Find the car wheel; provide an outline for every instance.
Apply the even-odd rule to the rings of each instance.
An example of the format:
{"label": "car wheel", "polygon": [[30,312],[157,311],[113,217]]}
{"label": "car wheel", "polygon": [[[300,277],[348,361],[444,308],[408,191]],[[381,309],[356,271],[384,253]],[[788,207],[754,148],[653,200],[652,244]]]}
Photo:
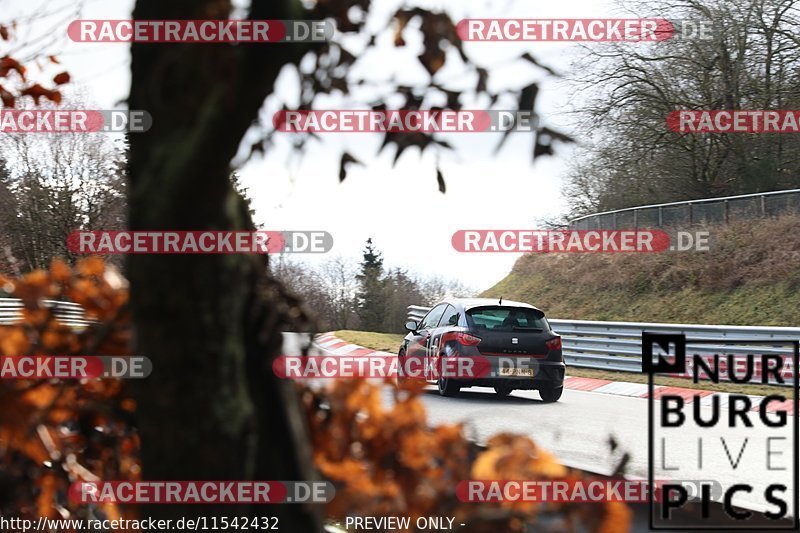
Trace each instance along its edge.
{"label": "car wheel", "polygon": [[494,389],[496,394],[501,397],[505,397],[509,396],[511,392],[513,392],[514,389],[509,386],[495,386]]}
{"label": "car wheel", "polygon": [[442,396],[451,397],[457,395],[460,391],[460,386],[455,382],[451,379],[440,377],[437,381],[437,385],[439,393]]}
{"label": "car wheel", "polygon": [[547,403],[555,402],[559,400],[563,392],[563,386],[557,388],[550,385],[543,385],[539,390],[540,395],[543,401]]}

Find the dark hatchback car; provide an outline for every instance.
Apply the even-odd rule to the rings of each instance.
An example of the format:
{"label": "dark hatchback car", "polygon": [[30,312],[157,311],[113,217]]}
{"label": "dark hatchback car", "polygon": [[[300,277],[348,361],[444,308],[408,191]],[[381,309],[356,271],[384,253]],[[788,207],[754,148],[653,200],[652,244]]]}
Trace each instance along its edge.
{"label": "dark hatchback car", "polygon": [[417,358],[436,369],[435,363],[442,364],[445,360],[436,358],[461,357],[470,358],[490,367],[487,372],[470,374],[446,372],[426,376],[431,381],[435,381],[442,396],[455,396],[463,387],[478,386],[493,387],[498,395],[506,396],[514,390],[538,390],[544,402],[554,402],[561,398],[566,367],[563,359],[561,337],[553,332],[542,311],[526,303],[489,299],[449,299],[436,305],[418,323],[412,320],[405,324],[409,333],[404,339],[399,352],[399,358]]}

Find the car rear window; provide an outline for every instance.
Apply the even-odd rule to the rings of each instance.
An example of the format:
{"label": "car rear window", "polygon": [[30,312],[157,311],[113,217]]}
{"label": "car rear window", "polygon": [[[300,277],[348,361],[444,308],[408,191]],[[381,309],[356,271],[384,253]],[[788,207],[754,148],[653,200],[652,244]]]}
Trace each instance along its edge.
{"label": "car rear window", "polygon": [[546,330],[548,326],[544,315],[541,311],[527,308],[507,307],[496,306],[494,307],[482,307],[469,310],[467,314],[473,326],[477,329],[483,329],[497,331],[511,331],[515,328]]}

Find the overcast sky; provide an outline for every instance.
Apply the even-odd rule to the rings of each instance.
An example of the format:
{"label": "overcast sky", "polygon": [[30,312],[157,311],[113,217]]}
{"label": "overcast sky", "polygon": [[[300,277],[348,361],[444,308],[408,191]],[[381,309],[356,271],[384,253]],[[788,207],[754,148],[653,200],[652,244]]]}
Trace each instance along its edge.
{"label": "overcast sky", "polygon": [[[538,220],[555,217],[565,209],[560,187],[573,149],[562,147],[554,157],[531,162],[531,134],[514,133],[496,157],[492,154],[500,134],[452,134],[447,138],[456,148],[454,153],[444,154],[440,162],[447,185],[447,195],[439,194],[435,177],[436,160],[432,152],[420,157],[417,149],[408,149],[393,168],[394,147],[377,154],[382,138],[380,134],[323,134],[321,143],[313,141],[303,159],[291,155],[289,133],[283,133],[267,156],[246,162],[240,171],[244,185],[249,188],[258,221],[271,230],[327,230],[334,236],[333,254],[358,260],[365,240],[371,236],[390,267],[405,267],[420,275],[453,278],[481,291],[505,277],[519,254],[460,254],[451,249],[450,238],[457,229],[536,229]],[[537,107],[546,125],[568,131],[568,83],[548,77],[529,63],[511,61],[526,50],[542,62],[565,72],[577,46],[569,43],[465,43],[465,51],[477,64],[490,68],[497,87],[521,88],[536,80],[542,83]],[[35,31],[53,36],[49,48],[58,53],[64,68],[72,74],[74,86],[86,91],[100,108],[111,108],[125,100],[130,85],[128,44],[73,43],[66,40],[66,25],[54,18],[54,27],[40,22]],[[609,1],[573,0],[566,2],[447,0],[418,2],[428,7],[444,7],[456,21],[462,18],[587,18],[619,15]],[[421,43],[410,40],[404,50],[392,50],[389,35],[377,41],[380,48],[360,58],[359,74],[368,77],[426,82],[427,74],[415,58],[422,50]],[[129,19],[134,0],[86,0],[81,19]],[[3,20],[40,8],[51,12],[72,4],[72,0],[0,0]],[[338,158],[343,148],[365,164],[351,167],[346,182],[338,183]],[[281,75],[277,88],[278,98],[296,99],[295,79],[288,71]],[[373,0],[376,25],[402,4],[396,0]],[[460,70],[446,68],[437,73],[437,82],[459,83]],[[268,101],[261,116],[268,120],[276,101]],[[325,257],[294,256],[313,265]],[[334,100],[326,103],[331,107],[347,104]]]}

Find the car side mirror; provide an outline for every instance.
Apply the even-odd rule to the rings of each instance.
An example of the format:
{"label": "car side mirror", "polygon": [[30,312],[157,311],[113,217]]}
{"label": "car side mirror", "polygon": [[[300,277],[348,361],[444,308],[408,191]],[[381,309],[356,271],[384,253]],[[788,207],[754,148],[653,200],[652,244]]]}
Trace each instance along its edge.
{"label": "car side mirror", "polygon": [[406,322],[405,327],[407,330],[415,334],[418,328],[419,327],[417,322],[412,320],[410,320]]}

